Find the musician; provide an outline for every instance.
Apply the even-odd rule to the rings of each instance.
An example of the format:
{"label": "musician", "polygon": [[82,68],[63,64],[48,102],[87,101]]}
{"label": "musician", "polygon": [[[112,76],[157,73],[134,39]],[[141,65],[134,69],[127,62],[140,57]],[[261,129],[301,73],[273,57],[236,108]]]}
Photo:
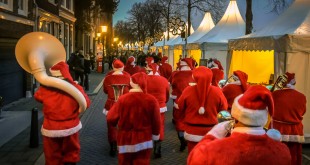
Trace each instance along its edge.
{"label": "musician", "polygon": [[222,88],[219,85],[219,81],[223,79],[224,79],[224,73],[223,71],[224,69],[221,64],[220,61],[214,58],[212,58],[208,60],[208,68],[210,68],[213,74],[212,79],[212,85],[217,87]]}
{"label": "musician", "polygon": [[[80,159],[80,154],[79,131],[83,127],[79,119],[79,104],[72,96],[65,92],[55,88],[45,86],[41,84],[41,85],[34,95],[35,99],[43,104],[44,121],[41,130],[43,137],[43,146],[45,158],[46,165],[67,164],[73,164],[77,163]],[[68,82],[80,91],[83,95],[87,103],[88,108],[91,102],[81,86],[74,82],[70,74],[68,65],[64,62],[60,62],[50,67],[50,72],[53,77],[56,77]]]}
{"label": "musician", "polygon": [[135,64],[135,57],[131,56],[130,56],[127,61],[125,66],[124,71],[128,72],[131,76],[132,75],[141,71],[141,68]]}
{"label": "musician", "polygon": [[204,66],[200,66],[192,71],[192,75],[196,85],[186,87],[183,91],[177,102],[178,110],[182,119],[179,119],[183,122],[184,126],[184,136],[187,141],[188,150],[189,154],[195,146],[203,137],[214,125],[218,123],[217,118],[217,113],[221,111],[227,109],[227,102],[223,94],[220,89],[211,85],[212,75],[211,70]]}
{"label": "musician", "polygon": [[291,157],[288,148],[279,141],[281,136],[278,132],[274,130],[266,132],[263,128],[267,121],[268,112],[272,117],[274,110],[274,108],[272,96],[269,90],[263,86],[251,86],[245,93],[238,96],[234,101],[231,112],[236,121],[236,123],[229,137],[225,137],[230,131],[230,121],[225,121],[214,126],[203,138],[190,154],[187,160],[188,165],[222,164],[229,165],[259,165],[263,164],[274,165],[290,165],[291,161]]}
{"label": "musician", "polygon": [[293,73],[286,72],[287,80],[283,85],[284,87],[283,89],[274,91],[272,94],[274,100],[275,110],[273,118],[273,126],[281,132],[282,136],[282,142],[287,145],[290,151],[292,159],[291,164],[294,165],[302,165],[302,143],[305,141],[302,122],[303,116],[306,112],[306,103],[307,101],[305,95],[301,93],[294,89],[296,81],[295,80],[295,74]]}
{"label": "musician", "polygon": [[172,73],[172,67],[168,62],[168,58],[167,56],[163,56],[161,59],[161,61],[159,65],[159,69],[160,75],[164,77],[165,77],[168,81]]}
{"label": "musician", "polygon": [[139,72],[132,76],[130,84],[132,88],[126,95],[122,95],[119,99],[117,103],[112,107],[107,116],[107,121],[109,125],[118,126],[118,146],[119,150],[118,159],[118,164],[121,165],[126,164],[149,165],[150,163],[151,149],[153,146],[152,140],[159,140],[160,124],[160,120],[159,105],[156,99],[151,95],[146,92],[147,74]]}
{"label": "musician", "polygon": [[245,72],[238,70],[236,71],[234,71],[232,76],[228,79],[228,83],[222,88],[222,91],[227,100],[228,104],[228,111],[230,111],[235,98],[239,95],[244,93],[247,90],[248,86],[247,84],[248,76]]}
{"label": "musician", "polygon": [[[173,99],[174,103],[177,102],[179,97],[181,96],[182,92],[189,84],[190,83],[194,82],[193,78],[192,77],[192,70],[193,68],[192,63],[192,58],[185,58],[181,59],[178,65],[179,70],[173,72],[172,76],[171,77],[170,82],[172,89],[172,91],[170,97]],[[178,110],[176,110],[177,106],[176,105],[178,104],[174,104],[173,109],[173,122],[175,123],[175,127],[177,132],[178,138],[180,141],[180,151],[183,151],[186,147],[186,141],[184,138],[184,130],[182,121],[180,120],[181,116]]]}
{"label": "musician", "polygon": [[167,103],[169,99],[169,85],[167,79],[159,75],[159,71],[158,70],[159,66],[155,63],[148,63],[147,67],[148,73],[149,71],[147,78],[147,92],[153,96],[155,97],[159,104],[159,108],[161,120],[161,124],[160,135],[159,141],[155,141],[154,151],[154,155],[156,159],[161,157],[161,143],[164,138],[165,115],[165,113],[167,110],[166,102]]}
{"label": "musician", "polygon": [[[123,68],[124,70],[124,65],[120,60],[116,59],[117,60],[114,60],[112,65],[113,69],[113,73],[110,73],[112,74],[106,76],[103,81],[103,88],[104,92],[108,95],[103,111],[103,112],[106,116],[113,105],[116,101],[114,94],[114,90],[112,86],[113,85],[118,84],[122,84],[126,85],[123,89],[123,94],[128,93],[129,89],[130,81],[130,75],[124,73]],[[110,154],[112,157],[116,155],[117,149],[116,139],[117,137],[117,131],[115,127],[110,125],[111,124],[107,124],[108,130],[108,139],[110,146]]]}

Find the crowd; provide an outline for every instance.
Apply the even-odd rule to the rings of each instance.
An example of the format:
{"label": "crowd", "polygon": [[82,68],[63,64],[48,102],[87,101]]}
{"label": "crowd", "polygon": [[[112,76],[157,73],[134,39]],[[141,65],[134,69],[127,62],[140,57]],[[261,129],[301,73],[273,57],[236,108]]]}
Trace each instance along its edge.
{"label": "crowd", "polygon": [[[164,139],[164,129],[165,113],[167,109],[166,104],[169,99],[169,88],[173,89],[170,95],[174,102],[173,113],[173,121],[180,143],[181,153],[187,146],[189,155],[186,164],[260,164],[263,159],[264,163],[277,165],[284,164],[300,165],[302,160],[302,142],[304,142],[302,118],[306,110],[306,97],[294,89],[295,82],[294,73],[285,73],[286,81],[277,81],[278,90],[270,91],[267,87],[260,85],[251,85],[247,84],[248,74],[239,70],[234,71],[232,76],[223,85],[218,82],[224,78],[223,67],[218,59],[208,59],[208,67],[198,66],[193,58],[181,58],[177,64],[177,68],[174,72],[167,62],[167,57],[160,54],[144,56],[144,64],[136,65],[136,57],[130,56],[125,63],[116,58],[112,64],[113,70],[104,78],[104,90],[108,97],[104,111],[107,116],[108,134],[111,145],[110,155],[115,156],[118,150],[119,165],[124,163],[125,158],[131,164],[149,164],[152,147],[155,158],[161,158],[161,143]],[[233,120],[219,123],[217,117],[218,113],[223,110],[227,110],[232,116]],[[113,91],[112,86],[119,84],[125,85],[122,95],[116,100],[113,92],[107,92],[109,88]],[[115,131],[109,131],[114,127]]]}
{"label": "crowd", "polygon": [[[173,71],[172,67],[168,62],[168,57],[158,54],[130,56],[123,59],[119,57],[114,58],[111,64],[112,70],[107,73],[103,81],[103,91],[108,95],[103,110],[107,120],[108,138],[110,146],[110,155],[113,157],[117,155],[119,164],[150,164],[151,154],[156,158],[162,158],[161,149],[162,143],[165,139],[164,133],[165,113],[168,109],[166,105],[170,97],[173,101],[173,121],[176,131],[176,135],[180,141],[180,151],[188,150],[187,165],[217,164],[245,165],[250,164],[254,165],[263,163],[273,165],[300,165],[302,160],[302,145],[304,141],[302,120],[306,110],[306,97],[293,88],[296,82],[294,73],[286,73],[273,85],[278,87],[271,90],[261,85],[251,85],[247,84],[248,74],[239,70],[234,71],[232,76],[223,85],[218,82],[224,78],[223,68],[220,61],[216,59],[208,59],[208,66],[197,66],[197,62],[192,58],[181,58],[177,64],[177,68]],[[65,94],[48,88],[36,93],[35,98],[44,103],[45,118],[50,119],[42,126],[42,133],[44,137],[44,148],[47,164],[53,164],[61,162],[67,164],[75,164],[79,159],[79,152],[78,131],[81,127],[77,114],[78,104]],[[91,61],[89,55],[83,55],[81,51],[71,54],[68,63],[75,79],[88,91],[88,85],[86,80],[91,68]],[[88,107],[90,103],[81,86],[75,83],[70,75],[68,66],[64,63],[55,65],[51,69],[52,76],[66,80],[78,88],[85,97]],[[232,117],[229,121],[219,122],[217,115],[224,110],[228,111]],[[54,112],[57,107],[53,106],[56,102],[66,105],[62,113]],[[57,97],[55,93],[66,99],[61,100],[53,99],[44,99],[44,97]],[[58,123],[53,120],[63,120]]]}

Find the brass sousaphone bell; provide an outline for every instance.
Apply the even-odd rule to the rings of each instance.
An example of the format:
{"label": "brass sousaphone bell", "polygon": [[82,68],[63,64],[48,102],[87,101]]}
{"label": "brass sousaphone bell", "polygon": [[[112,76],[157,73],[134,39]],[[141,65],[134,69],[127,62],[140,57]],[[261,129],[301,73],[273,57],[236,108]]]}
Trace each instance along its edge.
{"label": "brass sousaphone bell", "polygon": [[123,96],[124,88],[129,85],[125,84],[113,84],[110,86],[112,86],[114,93],[114,98],[115,100],[113,101],[117,102],[117,101],[122,94]]}
{"label": "brass sousaphone bell", "polygon": [[69,94],[78,102],[79,106],[80,113],[86,109],[86,100],[83,95],[78,89],[68,82],[58,78],[53,77],[48,75],[50,68],[54,65],[62,61],[66,61],[66,53],[64,48],[61,42],[55,37],[47,33],[41,32],[32,32],[25,35],[19,39],[15,48],[15,52],[16,58],[20,66],[26,71],[32,74],[39,83],[46,86],[56,88],[61,90]]}
{"label": "brass sousaphone bell", "polygon": [[219,123],[226,121],[230,121],[229,125],[228,126],[226,129],[230,131],[229,132],[231,131],[235,124],[235,120],[228,111],[224,110],[220,111],[217,115],[217,118]]}

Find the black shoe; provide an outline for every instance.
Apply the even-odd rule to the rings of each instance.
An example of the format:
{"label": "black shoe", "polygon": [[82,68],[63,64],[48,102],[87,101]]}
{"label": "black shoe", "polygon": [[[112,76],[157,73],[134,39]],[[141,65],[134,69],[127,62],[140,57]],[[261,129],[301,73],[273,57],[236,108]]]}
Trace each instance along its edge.
{"label": "black shoe", "polygon": [[76,163],[65,162],[64,165],[76,165]]}
{"label": "black shoe", "polygon": [[117,146],[116,142],[112,142],[111,144],[110,142],[110,152],[109,153],[111,157],[115,157],[117,153]]}
{"label": "black shoe", "polygon": [[157,158],[161,158],[161,141],[157,140],[159,141],[154,141],[154,158],[156,159]]}
{"label": "black shoe", "polygon": [[180,137],[180,145],[181,143],[180,148],[181,153],[182,152],[186,149],[187,143],[185,139],[183,138],[185,137]]}

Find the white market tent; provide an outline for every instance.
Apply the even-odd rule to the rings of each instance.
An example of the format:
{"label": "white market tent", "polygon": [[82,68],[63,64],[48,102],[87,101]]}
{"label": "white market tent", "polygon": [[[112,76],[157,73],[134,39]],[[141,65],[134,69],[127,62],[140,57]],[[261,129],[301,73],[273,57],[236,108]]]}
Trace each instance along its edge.
{"label": "white market tent", "polygon": [[[209,32],[199,39],[191,44],[188,44],[187,47],[188,50],[201,48],[202,54],[202,59],[213,58],[217,58],[222,64],[225,71],[227,67],[227,50],[228,40],[237,38],[245,34],[245,23],[239,11],[237,4],[235,0],[231,0],[223,16],[219,22]],[[226,72],[224,72],[225,76],[226,78]]]}
{"label": "white market tent", "polygon": [[[191,34],[187,39],[187,43],[192,43],[197,40],[199,39],[207,33],[215,26],[211,16],[211,14],[210,12],[206,12],[199,26],[194,33]],[[174,46],[174,61],[178,61],[178,59],[177,52],[182,53],[182,51],[187,51],[182,49],[185,49],[185,41],[181,41],[180,43],[176,43]],[[199,51],[197,53],[193,52],[196,50],[192,50],[192,52],[188,53],[190,57],[191,55],[198,63],[201,57],[201,53],[198,48],[198,50],[195,51]]]}
{"label": "white market tent", "polygon": [[308,100],[307,105],[307,111],[303,119],[304,130],[306,141],[306,143],[310,143],[310,104],[309,100],[310,96],[310,0],[296,0],[289,8],[274,21],[261,30],[249,35],[244,36],[239,39],[229,40],[229,51],[228,60],[230,61],[229,72],[231,73],[233,70],[242,69],[249,74],[249,82],[258,83],[269,81],[270,75],[274,74],[273,80],[277,78],[278,76],[287,72],[295,73],[296,85],[296,89],[306,95]]}

